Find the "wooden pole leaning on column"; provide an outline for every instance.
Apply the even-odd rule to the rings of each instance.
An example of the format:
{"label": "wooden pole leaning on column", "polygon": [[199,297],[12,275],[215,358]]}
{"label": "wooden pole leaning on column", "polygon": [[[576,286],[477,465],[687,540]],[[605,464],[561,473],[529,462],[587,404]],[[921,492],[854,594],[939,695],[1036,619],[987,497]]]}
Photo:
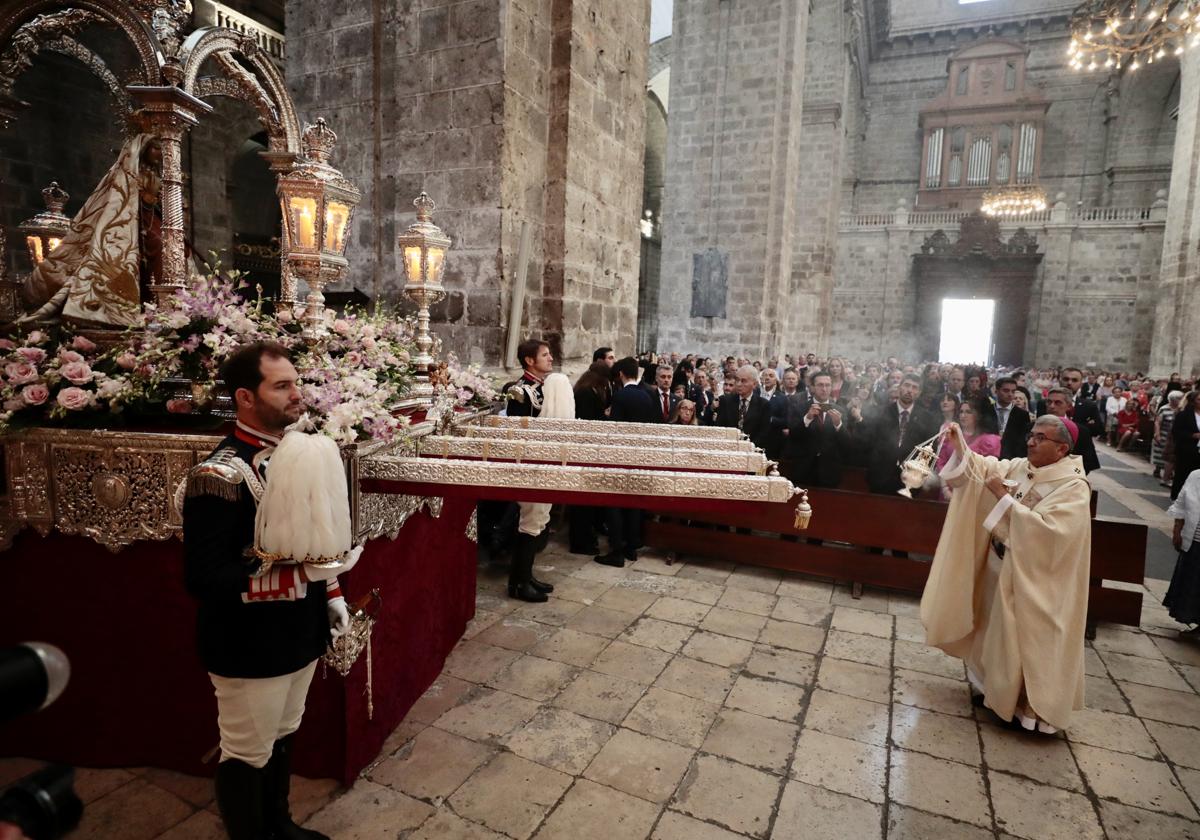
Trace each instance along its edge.
{"label": "wooden pole leaning on column", "polygon": [[211,112],[212,106],[174,86],[128,86],[127,91],[141,105],[138,115],[142,130],[158,139],[162,153],[162,178],[161,193],[163,254],[161,275],[151,289],[158,304],[166,303],[185,285],[188,277],[184,224],[183,200],[182,141],[188,130],[199,123],[199,118]]}

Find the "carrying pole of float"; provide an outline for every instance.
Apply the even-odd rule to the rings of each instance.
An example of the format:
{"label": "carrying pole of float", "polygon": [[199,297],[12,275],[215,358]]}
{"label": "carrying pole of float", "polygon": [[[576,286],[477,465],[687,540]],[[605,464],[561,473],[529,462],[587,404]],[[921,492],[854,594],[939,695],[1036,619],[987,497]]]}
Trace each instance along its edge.
{"label": "carrying pole of float", "polygon": [[521,330],[523,307],[526,294],[526,283],[531,243],[531,227],[528,220],[522,221],[515,276],[511,299],[505,360],[505,369],[512,370],[521,366],[516,357],[517,348],[521,338]]}

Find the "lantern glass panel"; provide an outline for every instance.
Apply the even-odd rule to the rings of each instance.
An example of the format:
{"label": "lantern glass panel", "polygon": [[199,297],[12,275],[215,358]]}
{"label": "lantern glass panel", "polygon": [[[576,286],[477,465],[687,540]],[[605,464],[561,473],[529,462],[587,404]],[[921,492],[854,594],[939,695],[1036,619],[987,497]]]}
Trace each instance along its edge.
{"label": "lantern glass panel", "polygon": [[60,237],[51,237],[47,240],[48,244],[48,248],[47,255],[52,254],[62,241]]}
{"label": "lantern glass panel", "polygon": [[40,264],[44,257],[42,243],[40,237],[33,235],[28,235],[26,239],[27,248],[31,259],[34,265]]}
{"label": "lantern glass panel", "polygon": [[408,283],[412,285],[420,284],[424,282],[424,278],[422,270],[422,253],[423,249],[419,246],[408,246],[404,248],[404,259],[405,267]]}
{"label": "lantern glass panel", "polygon": [[329,202],[326,207],[325,220],[325,232],[324,250],[343,255],[346,245],[345,234],[351,209],[345,204],[337,202]]}
{"label": "lantern glass panel", "polygon": [[431,247],[427,249],[427,279],[429,283],[438,283],[443,265],[445,253],[443,248],[438,247]]}
{"label": "lantern glass panel", "polygon": [[293,247],[310,251],[315,250],[317,246],[316,233],[316,199],[308,197],[292,196],[289,200],[291,211],[290,215],[291,221],[290,227],[294,235]]}

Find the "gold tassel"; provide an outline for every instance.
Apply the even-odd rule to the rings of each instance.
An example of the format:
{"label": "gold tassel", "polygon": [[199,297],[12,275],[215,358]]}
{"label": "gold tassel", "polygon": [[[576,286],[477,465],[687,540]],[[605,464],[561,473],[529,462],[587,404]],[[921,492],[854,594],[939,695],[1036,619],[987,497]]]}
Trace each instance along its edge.
{"label": "gold tassel", "polygon": [[241,482],[232,483],[216,475],[209,473],[199,473],[191,476],[188,481],[186,493],[187,499],[202,496],[214,496],[227,501],[236,502],[239,498]]}

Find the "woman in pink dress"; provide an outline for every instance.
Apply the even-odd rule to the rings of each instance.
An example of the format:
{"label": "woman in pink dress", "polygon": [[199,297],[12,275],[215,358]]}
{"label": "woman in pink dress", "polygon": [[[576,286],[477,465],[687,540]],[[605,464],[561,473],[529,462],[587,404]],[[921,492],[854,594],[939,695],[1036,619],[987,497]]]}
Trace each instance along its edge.
{"label": "woman in pink dress", "polygon": [[[1001,438],[998,432],[998,420],[994,411],[989,404],[978,398],[972,398],[963,401],[959,408],[958,421],[969,448],[973,451],[985,456],[999,457],[1001,448]],[[936,467],[938,475],[949,460],[953,452],[953,447],[943,446],[940,451]],[[942,487],[943,498],[948,499],[950,494],[949,487]]]}

